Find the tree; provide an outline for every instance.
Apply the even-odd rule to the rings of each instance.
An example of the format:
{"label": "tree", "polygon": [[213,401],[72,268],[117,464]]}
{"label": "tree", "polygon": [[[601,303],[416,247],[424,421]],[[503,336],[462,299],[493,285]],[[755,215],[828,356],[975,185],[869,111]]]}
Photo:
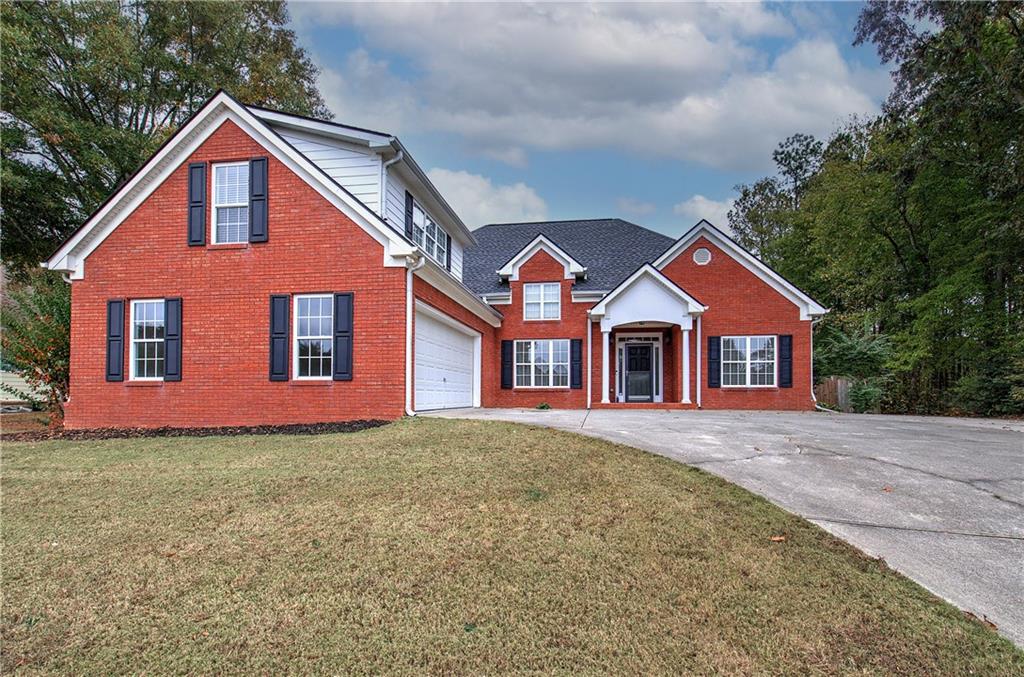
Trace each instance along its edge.
{"label": "tree", "polygon": [[797,133],[785,139],[773,152],[772,157],[781,175],[788,183],[788,192],[792,199],[794,207],[799,207],[799,202],[809,181],[819,169],[822,158],[823,144],[811,135]]}
{"label": "tree", "polygon": [[1,247],[6,265],[15,273],[36,265],[149,157],[166,138],[220,87],[246,102],[302,114],[331,117],[316,87],[317,70],[287,27],[288,17],[284,2],[158,2],[147,0],[108,2],[25,2],[0,4],[0,19],[3,25],[0,139],[3,191]]}
{"label": "tree", "polygon": [[68,392],[70,357],[70,344],[68,330],[70,323],[70,288],[58,274],[36,269],[26,273],[26,279],[9,287],[0,318],[0,345],[4,362],[12,366],[36,392],[44,395],[52,426],[63,420],[63,403]]}
{"label": "tree", "polygon": [[786,231],[786,215],[792,208],[792,199],[776,178],[766,177],[747,185],[742,184],[733,187],[739,194],[728,211],[729,226],[738,242],[747,249],[754,253],[771,265],[778,264],[775,245]]}

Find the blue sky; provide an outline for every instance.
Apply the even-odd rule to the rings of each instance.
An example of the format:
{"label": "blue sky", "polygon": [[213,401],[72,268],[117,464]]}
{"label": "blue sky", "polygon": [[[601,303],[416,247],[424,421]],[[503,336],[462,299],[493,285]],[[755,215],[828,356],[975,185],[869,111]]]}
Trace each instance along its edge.
{"label": "blue sky", "polygon": [[397,134],[471,228],[488,222],[618,216],[676,236],[702,217],[723,226],[734,186],[772,172],[770,152],[787,135],[800,131],[824,138],[849,115],[876,114],[892,83],[871,47],[851,47],[860,3],[621,4],[356,4],[293,2],[289,6],[299,39],[321,69],[319,87],[338,121]]}

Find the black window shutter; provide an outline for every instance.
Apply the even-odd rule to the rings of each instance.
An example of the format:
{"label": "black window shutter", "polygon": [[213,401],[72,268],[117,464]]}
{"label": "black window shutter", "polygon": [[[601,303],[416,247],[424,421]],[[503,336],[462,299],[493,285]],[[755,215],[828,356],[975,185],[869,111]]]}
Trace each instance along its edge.
{"label": "black window shutter", "polygon": [[570,387],[573,389],[581,389],[583,384],[582,379],[582,339],[572,339],[570,343]]}
{"label": "black window shutter", "polygon": [[414,204],[413,196],[407,190],[405,193],[405,235],[411,240],[413,237],[413,202]]}
{"label": "black window shutter", "polygon": [[124,342],[125,320],[124,309],[125,301],[121,299],[112,299],[107,301],[107,342],[106,365],[106,381],[115,382],[124,381]]}
{"label": "black window shutter", "polygon": [[191,163],[188,168],[188,246],[205,246],[206,224],[206,163]]}
{"label": "black window shutter", "polygon": [[333,353],[333,380],[347,381],[352,380],[353,370],[353,293],[335,293],[334,298],[334,330]]}
{"label": "black window shutter", "polygon": [[513,389],[513,373],[514,367],[513,363],[514,347],[514,342],[510,340],[503,340],[501,343],[501,389]]}
{"label": "black window shutter", "polygon": [[451,250],[452,240],[450,235],[446,233],[446,269],[451,272],[451,262],[452,252]]}
{"label": "black window shutter", "polygon": [[249,242],[266,242],[268,238],[268,161],[266,157],[251,159],[249,163]]}
{"label": "black window shutter", "polygon": [[165,309],[165,329],[164,344],[165,366],[164,381],[181,381],[182,334],[182,300],[178,298],[169,298],[164,301]]}
{"label": "black window shutter", "polygon": [[792,388],[792,335],[779,335],[778,355],[779,387],[784,388]]}
{"label": "black window shutter", "polygon": [[289,370],[289,343],[290,295],[271,295],[270,300],[270,341],[269,364],[269,380],[274,381],[287,381]]}
{"label": "black window shutter", "polygon": [[708,338],[708,388],[718,388],[721,384],[721,337],[713,336]]}

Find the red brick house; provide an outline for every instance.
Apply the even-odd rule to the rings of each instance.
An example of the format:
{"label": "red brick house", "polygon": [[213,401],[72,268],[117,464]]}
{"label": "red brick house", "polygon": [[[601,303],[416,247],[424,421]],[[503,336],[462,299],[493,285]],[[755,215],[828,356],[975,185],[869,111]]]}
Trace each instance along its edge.
{"label": "red brick house", "polygon": [[361,418],[393,418],[431,409],[461,407],[654,407],[752,409],[812,409],[812,321],[828,311],[705,221],[675,240],[619,219],[490,225],[470,232],[398,140],[387,134],[251,107],[219,92],[43,264],[64,274],[72,286],[72,366],[65,425],[76,428],[115,426],[208,426],[338,421]]}

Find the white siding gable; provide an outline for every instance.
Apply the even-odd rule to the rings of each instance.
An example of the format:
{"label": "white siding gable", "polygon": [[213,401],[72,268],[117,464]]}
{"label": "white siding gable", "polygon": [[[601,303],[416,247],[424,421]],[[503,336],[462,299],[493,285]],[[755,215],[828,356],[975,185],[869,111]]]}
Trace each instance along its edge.
{"label": "white siding gable", "polygon": [[[388,223],[400,232],[404,232],[405,208],[405,194],[407,187],[405,183],[397,173],[388,168],[388,173],[386,183],[387,191],[385,212],[383,216]],[[462,280],[464,246],[452,237],[451,250],[451,274],[458,280]],[[436,223],[441,223],[434,214],[424,207],[427,212]]]}
{"label": "white siding gable", "polygon": [[278,133],[299,151],[373,211],[380,213],[380,197],[381,161],[380,156],[366,149],[337,140],[284,128],[277,128]]}

